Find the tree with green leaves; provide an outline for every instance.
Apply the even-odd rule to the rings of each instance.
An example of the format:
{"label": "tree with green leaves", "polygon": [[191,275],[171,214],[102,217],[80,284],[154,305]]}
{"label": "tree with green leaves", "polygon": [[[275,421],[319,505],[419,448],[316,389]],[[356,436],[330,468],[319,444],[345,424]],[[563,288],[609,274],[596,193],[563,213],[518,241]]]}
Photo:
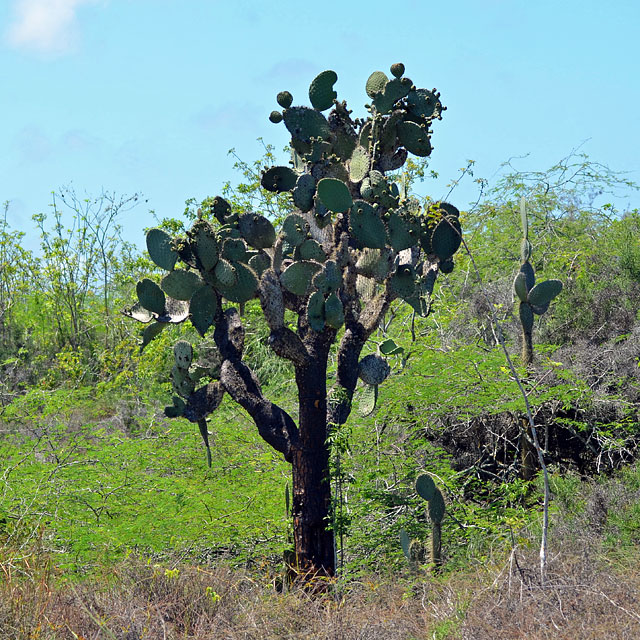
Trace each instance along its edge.
{"label": "tree with green leaves", "polygon": [[[430,313],[430,299],[438,273],[453,270],[453,256],[462,242],[458,209],[445,202],[429,202],[423,207],[387,175],[403,167],[410,153],[423,158],[431,155],[431,125],[444,111],[438,91],[416,88],[400,63],[391,66],[391,78],[381,71],[373,72],[366,83],[368,118],[352,118],[345,102],[337,101],[335,71],[322,71],[309,86],[310,106],[293,106],[293,96],[286,90],[277,95],[278,108],[269,115],[273,124],[283,122],[291,136],[292,166],[272,166],[261,174],[261,187],[271,194],[287,194],[295,208],[283,221],[277,233],[269,217],[249,210],[236,210],[222,196],[205,201],[187,234],[175,237],[156,227],[147,233],[147,246],[151,259],[167,272],[159,284],[148,278],[137,283],[138,302],[124,312],[147,325],[143,333],[143,347],[167,326],[189,320],[204,340],[195,347],[183,339],[174,346],[175,363],[171,375],[175,395],[165,414],[197,422],[208,450],[207,418],[220,404],[226,393],[249,413],[263,439],[292,464],[292,506],[296,569],[303,575],[333,575],[335,571],[334,537],[331,528],[331,485],[330,480],[331,429],[346,423],[359,378],[375,401],[378,387],[391,372],[384,351],[361,357],[362,351],[395,300],[405,300],[421,317]],[[266,397],[256,375],[243,358],[245,332],[242,316],[244,306],[257,298],[270,332],[268,343],[275,353],[293,365],[298,398],[298,420]],[[338,369],[328,385],[328,360],[333,348]]]}
{"label": "tree with green leaves", "polygon": [[[110,294],[113,288],[114,273],[118,264],[118,251],[124,248],[117,217],[137,205],[140,195],[120,196],[105,191],[97,196],[80,196],[69,186],[52,193],[52,222],[44,212],[32,216],[40,231],[41,247],[40,267],[32,271],[39,290],[45,295],[49,312],[56,324],[58,342],[60,346],[69,345],[75,350],[90,343],[89,335],[92,325],[88,314],[90,303],[97,293],[102,299],[102,317],[107,329],[110,323]],[[107,334],[105,330],[105,346],[108,347]]]}

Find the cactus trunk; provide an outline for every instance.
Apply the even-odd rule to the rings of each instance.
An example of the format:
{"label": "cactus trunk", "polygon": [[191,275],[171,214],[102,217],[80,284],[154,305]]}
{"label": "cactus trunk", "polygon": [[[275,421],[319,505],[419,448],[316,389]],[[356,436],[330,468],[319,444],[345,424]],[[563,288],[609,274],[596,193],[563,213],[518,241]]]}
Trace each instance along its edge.
{"label": "cactus trunk", "polygon": [[528,367],[533,363],[533,352],[532,335],[532,331],[526,331],[526,329],[523,329],[522,334],[522,361],[525,366]]}
{"label": "cactus trunk", "polygon": [[441,546],[442,539],[441,526],[441,522],[432,522],[431,549],[431,561],[434,571],[437,571],[440,567],[442,563]]}
{"label": "cactus trunk", "polygon": [[330,522],[331,488],[329,468],[329,447],[327,441],[327,409],[326,368],[329,344],[325,345],[305,367],[297,367],[296,380],[299,391],[299,446],[295,447],[292,458],[292,503],[293,529],[296,557],[295,571],[305,578],[316,576],[329,577],[335,574],[335,553],[333,532],[326,524]]}

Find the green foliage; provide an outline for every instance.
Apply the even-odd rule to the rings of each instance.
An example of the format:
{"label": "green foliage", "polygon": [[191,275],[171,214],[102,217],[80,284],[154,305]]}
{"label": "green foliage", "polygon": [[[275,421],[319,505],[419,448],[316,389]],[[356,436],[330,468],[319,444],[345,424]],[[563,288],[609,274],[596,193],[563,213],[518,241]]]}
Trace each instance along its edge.
{"label": "green foliage", "polygon": [[241,555],[277,554],[284,526],[279,502],[286,474],[283,465],[254,433],[238,427],[235,415],[224,409],[212,426],[215,432],[217,453],[210,471],[199,471],[196,436],[185,421],[158,424],[153,407],[136,417],[135,432],[123,432],[111,407],[113,392],[95,395],[93,389],[81,388],[77,392],[31,393],[13,405],[5,419],[12,430],[0,440],[0,453],[4,469],[0,491],[0,511],[10,524],[3,534],[18,544],[41,529],[48,547],[58,550],[60,568],[83,572],[98,562],[110,562],[136,549],[162,555],[170,549],[183,549],[197,559],[228,552]]}

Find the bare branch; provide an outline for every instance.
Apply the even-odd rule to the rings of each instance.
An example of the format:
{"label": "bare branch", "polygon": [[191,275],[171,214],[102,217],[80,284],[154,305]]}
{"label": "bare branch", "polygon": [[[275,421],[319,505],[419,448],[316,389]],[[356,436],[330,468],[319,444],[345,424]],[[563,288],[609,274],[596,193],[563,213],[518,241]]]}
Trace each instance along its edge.
{"label": "bare branch", "polygon": [[298,430],[292,418],[281,408],[264,398],[257,378],[247,365],[240,361],[224,360],[221,371],[221,382],[233,400],[242,406],[253,419],[262,438],[275,449],[283,454],[286,460],[292,462],[292,451],[298,441]]}

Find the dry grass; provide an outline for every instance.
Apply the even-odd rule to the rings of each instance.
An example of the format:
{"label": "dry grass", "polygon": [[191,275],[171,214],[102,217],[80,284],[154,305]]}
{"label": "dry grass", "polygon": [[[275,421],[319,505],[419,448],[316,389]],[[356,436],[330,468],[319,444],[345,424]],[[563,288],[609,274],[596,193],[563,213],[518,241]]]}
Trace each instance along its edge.
{"label": "dry grass", "polygon": [[8,572],[8,564],[4,564],[4,580],[0,586],[0,639],[9,640],[81,638],[90,639],[146,640],[187,638],[198,639],[241,639],[312,638],[332,640],[426,638],[425,629],[430,625],[431,613],[419,599],[409,596],[402,587],[375,579],[350,584],[340,598],[334,593],[314,597],[300,587],[281,594],[275,589],[273,580],[226,568],[206,569],[190,566],[181,566],[174,569],[152,565],[130,558],[111,575],[98,580],[52,586],[55,577],[44,567],[37,569],[31,564],[14,565],[12,574]]}
{"label": "dry grass", "polygon": [[561,640],[640,639],[640,573],[637,566],[638,558],[626,558],[623,565],[614,566],[603,558],[598,558],[596,548],[585,542],[581,549],[565,549],[550,562],[544,584],[539,580],[539,572],[523,568],[536,566],[537,558],[534,552],[521,555],[516,552],[489,586],[475,593],[465,618],[462,638],[472,640],[496,639]]}
{"label": "dry grass", "polygon": [[613,562],[611,555],[598,557],[597,541],[566,542],[550,561],[544,585],[539,580],[536,551],[515,550],[497,566],[435,578],[404,575],[364,578],[337,586],[335,590],[315,597],[299,587],[279,593],[274,575],[237,570],[225,566],[211,567],[156,565],[131,557],[104,575],[72,583],[63,581],[48,564],[52,557],[35,555],[21,560],[0,556],[0,640],[52,640],[65,639],[106,640],[241,640],[257,639],[380,640],[516,640],[640,639],[640,576],[637,560],[625,552],[624,561]]}

